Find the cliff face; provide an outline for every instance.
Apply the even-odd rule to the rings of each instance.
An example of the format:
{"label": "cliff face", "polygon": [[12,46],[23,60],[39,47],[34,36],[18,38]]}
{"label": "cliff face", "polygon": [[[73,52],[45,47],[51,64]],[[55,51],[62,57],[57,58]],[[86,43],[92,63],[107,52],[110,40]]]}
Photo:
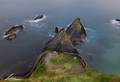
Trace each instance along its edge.
{"label": "cliff face", "polygon": [[66,52],[77,53],[77,51],[78,50],[74,49],[74,47],[68,37],[68,36],[65,31],[64,28],[62,29],[56,34],[54,38],[47,43],[46,46],[43,51],[47,50],[61,52]]}
{"label": "cliff face", "polygon": [[67,35],[68,33],[69,38],[71,41],[73,45],[75,45],[80,44],[78,43],[83,41],[81,40],[87,36],[85,35],[87,35],[83,26],[80,21],[80,18],[76,18],[78,19],[75,19],[73,23],[70,25],[66,31]]}

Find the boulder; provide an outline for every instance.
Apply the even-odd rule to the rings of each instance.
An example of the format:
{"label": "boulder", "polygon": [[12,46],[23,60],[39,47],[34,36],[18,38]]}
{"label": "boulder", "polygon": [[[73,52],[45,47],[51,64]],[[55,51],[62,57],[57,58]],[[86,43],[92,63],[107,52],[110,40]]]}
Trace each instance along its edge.
{"label": "boulder", "polygon": [[74,47],[68,37],[64,29],[65,28],[62,29],[55,35],[53,39],[52,39],[48,42],[47,43],[44,49],[43,50],[43,51],[47,50],[61,52],[65,52],[74,53],[78,53],[76,49],[74,49]]}
{"label": "boulder", "polygon": [[20,26],[13,26],[12,28],[5,32],[5,35],[8,35],[14,33],[23,29],[24,28],[21,24]]}
{"label": "boulder", "polygon": [[58,33],[58,27],[55,28],[55,33]]}
{"label": "boulder", "polygon": [[43,15],[40,15],[38,16],[33,20],[42,19],[43,17]]}
{"label": "boulder", "polygon": [[66,33],[67,33],[69,38],[74,46],[78,44],[80,43],[78,42],[83,42],[82,38],[83,40],[86,36],[87,35],[83,26],[81,22],[80,23],[80,18],[76,18],[78,19],[75,19],[73,23],[67,28]]}

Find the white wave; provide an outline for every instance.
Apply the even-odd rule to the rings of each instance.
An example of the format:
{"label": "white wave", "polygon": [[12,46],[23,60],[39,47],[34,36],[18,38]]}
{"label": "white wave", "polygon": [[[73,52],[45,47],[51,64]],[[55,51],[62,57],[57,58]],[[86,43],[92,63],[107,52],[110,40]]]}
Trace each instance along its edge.
{"label": "white wave", "polygon": [[90,42],[90,40],[86,37],[87,38],[83,39],[83,41]]}
{"label": "white wave", "polygon": [[42,19],[32,20],[24,20],[31,23],[37,23],[46,19],[48,17],[44,15]]}
{"label": "white wave", "polygon": [[72,22],[68,24],[67,27],[69,27],[72,23]]}
{"label": "white wave", "polygon": [[52,37],[56,36],[55,35],[54,33],[50,32],[49,31],[49,36]]}
{"label": "white wave", "polygon": [[96,32],[95,31],[95,30],[85,27],[84,27],[86,31]]}
{"label": "white wave", "polygon": [[115,19],[111,20],[110,20],[112,24],[116,25],[120,25],[120,22],[115,20]]}

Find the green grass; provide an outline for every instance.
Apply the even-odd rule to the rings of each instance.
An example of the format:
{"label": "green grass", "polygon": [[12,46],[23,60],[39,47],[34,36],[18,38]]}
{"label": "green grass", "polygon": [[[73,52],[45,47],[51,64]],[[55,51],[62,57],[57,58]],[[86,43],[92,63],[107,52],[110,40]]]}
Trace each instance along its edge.
{"label": "green grass", "polygon": [[107,74],[103,73],[103,74],[98,71],[98,70],[90,68],[86,68],[78,72],[74,73],[68,72],[64,72],[64,70],[60,69],[55,69],[55,70],[51,68],[45,63],[44,62],[39,66],[38,67],[32,74],[29,79],[17,81],[11,81],[14,82],[120,82],[120,76],[115,74]]}
{"label": "green grass", "polygon": [[[90,68],[91,67],[85,68],[83,69],[78,72],[69,72],[74,68],[70,65],[72,64],[67,64],[65,63],[72,62],[80,64],[80,63],[77,58],[75,61],[73,58],[75,56],[68,55],[64,55],[62,54],[58,55],[58,53],[54,51],[53,53],[57,54],[56,55],[55,57],[52,57],[52,60],[50,57],[51,62],[54,62],[54,64],[64,64],[64,66],[58,69],[52,69],[48,64],[44,62],[44,61],[43,59],[43,63],[34,70],[34,71],[29,78],[30,79],[15,80],[16,81],[11,80],[13,81],[7,81],[10,82],[120,82],[120,75],[114,74],[112,74],[100,73],[98,70]],[[65,72],[65,69],[67,69],[70,68],[70,71]]]}
{"label": "green grass", "polygon": [[[72,62],[75,63],[76,63],[82,66],[81,61],[80,63],[77,56],[69,55],[59,54],[61,55],[57,55],[54,57],[50,57],[49,60],[52,64],[57,65],[68,63]],[[76,57],[76,59],[73,58]]]}

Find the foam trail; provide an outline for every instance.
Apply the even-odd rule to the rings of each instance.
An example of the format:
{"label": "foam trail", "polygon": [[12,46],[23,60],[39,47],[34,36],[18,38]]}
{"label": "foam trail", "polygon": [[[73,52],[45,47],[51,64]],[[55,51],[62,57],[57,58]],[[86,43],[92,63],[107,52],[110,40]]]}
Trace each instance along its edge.
{"label": "foam trail", "polygon": [[96,32],[95,31],[95,30],[88,28],[84,27],[86,31]]}
{"label": "foam trail", "polygon": [[42,19],[32,20],[25,20],[31,23],[37,23],[46,19],[48,17],[44,15]]}
{"label": "foam trail", "polygon": [[54,33],[50,32],[49,31],[49,36],[52,37],[56,36],[55,35]]}

